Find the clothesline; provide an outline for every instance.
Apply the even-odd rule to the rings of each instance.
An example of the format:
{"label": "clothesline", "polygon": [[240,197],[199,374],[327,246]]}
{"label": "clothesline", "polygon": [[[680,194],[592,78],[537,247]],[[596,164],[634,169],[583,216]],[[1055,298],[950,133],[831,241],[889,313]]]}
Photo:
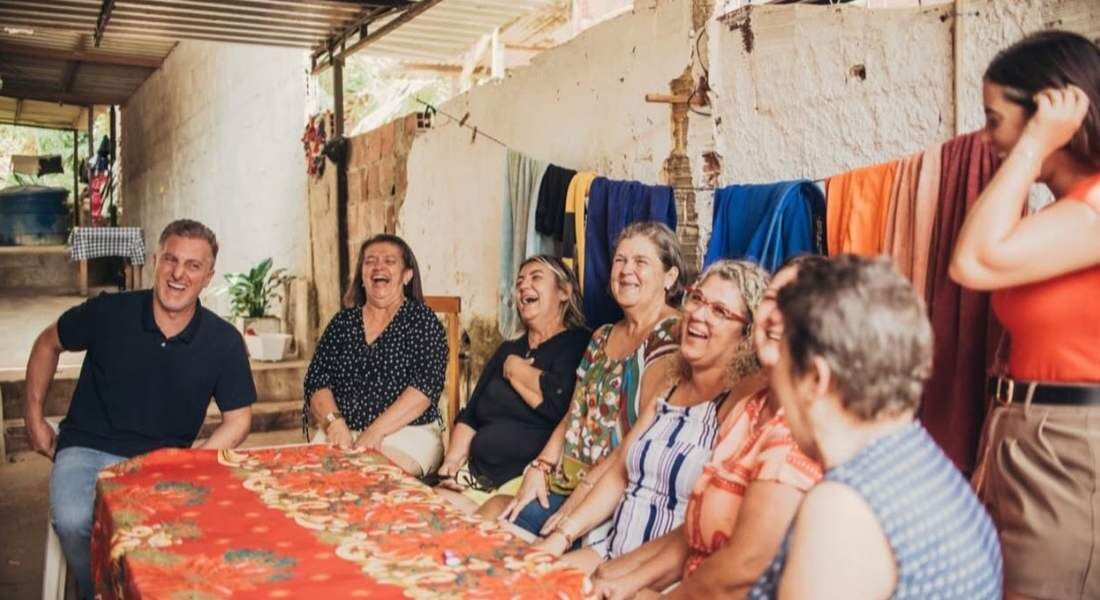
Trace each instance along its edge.
{"label": "clothesline", "polygon": [[[437,107],[415,96],[415,101],[425,106],[431,112],[440,114],[454,121],[461,127],[469,129],[473,131],[472,141],[476,141],[477,137],[480,135],[505,148],[512,148],[508,144],[489,134],[475,125],[468,123],[468,115],[460,118],[441,110]],[[717,187],[703,186],[668,186],[674,190],[683,191],[714,191]]]}

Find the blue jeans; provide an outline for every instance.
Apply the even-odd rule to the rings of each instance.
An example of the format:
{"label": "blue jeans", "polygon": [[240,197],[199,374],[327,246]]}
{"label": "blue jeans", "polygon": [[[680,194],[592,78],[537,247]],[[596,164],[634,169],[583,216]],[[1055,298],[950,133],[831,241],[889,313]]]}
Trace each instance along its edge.
{"label": "blue jeans", "polygon": [[539,503],[537,499],[532,501],[526,506],[522,510],[515,520],[515,525],[537,536],[540,535],[540,530],[546,522],[564,503],[569,497],[551,492],[548,495],[549,508],[543,508]]}
{"label": "blue jeans", "polygon": [[100,470],[127,458],[84,447],[67,447],[56,454],[49,484],[51,521],[60,541],[68,566],[77,580],[79,597],[90,598],[94,595],[90,561],[90,540],[97,475]]}

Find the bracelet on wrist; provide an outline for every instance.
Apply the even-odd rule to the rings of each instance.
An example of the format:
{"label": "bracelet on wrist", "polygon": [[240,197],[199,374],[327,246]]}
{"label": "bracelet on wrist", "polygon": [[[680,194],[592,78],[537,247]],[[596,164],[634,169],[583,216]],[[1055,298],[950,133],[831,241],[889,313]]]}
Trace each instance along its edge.
{"label": "bracelet on wrist", "polygon": [[578,534],[567,531],[566,526],[570,521],[568,516],[563,516],[558,522],[553,533],[560,533],[565,540],[567,548],[571,547],[578,536]]}

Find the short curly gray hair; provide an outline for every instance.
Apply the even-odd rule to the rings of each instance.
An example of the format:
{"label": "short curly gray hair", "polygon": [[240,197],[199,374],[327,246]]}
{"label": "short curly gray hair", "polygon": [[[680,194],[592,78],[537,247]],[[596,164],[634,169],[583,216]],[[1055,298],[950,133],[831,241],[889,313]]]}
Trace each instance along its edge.
{"label": "short curly gray hair", "polygon": [[846,411],[861,420],[870,421],[882,416],[895,417],[918,407],[925,380],[930,376],[932,365],[932,331],[923,302],[907,279],[898,273],[889,259],[842,255],[826,262],[802,264],[796,279],[779,291],[777,302],[784,319],[785,335],[796,376],[808,373],[816,356],[824,359],[832,371],[835,388]]}

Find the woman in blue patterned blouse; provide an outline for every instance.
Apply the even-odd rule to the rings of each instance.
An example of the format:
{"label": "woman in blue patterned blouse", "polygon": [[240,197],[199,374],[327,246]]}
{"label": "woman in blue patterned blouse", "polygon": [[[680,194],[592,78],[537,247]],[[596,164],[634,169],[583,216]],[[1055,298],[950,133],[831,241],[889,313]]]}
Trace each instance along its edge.
{"label": "woman in blue patterned blouse", "polygon": [[1001,599],[1002,563],[999,542],[990,518],[965,481],[915,417],[924,382],[932,365],[932,336],[923,302],[888,260],[843,255],[826,263],[803,266],[795,281],[778,292],[778,309],[767,318],[782,320],[783,334],[771,373],[771,388],[785,408],[796,443],[810,456],[821,461],[826,470],[823,480],[809,491],[775,559],[750,593],[749,598],[890,598]]}

